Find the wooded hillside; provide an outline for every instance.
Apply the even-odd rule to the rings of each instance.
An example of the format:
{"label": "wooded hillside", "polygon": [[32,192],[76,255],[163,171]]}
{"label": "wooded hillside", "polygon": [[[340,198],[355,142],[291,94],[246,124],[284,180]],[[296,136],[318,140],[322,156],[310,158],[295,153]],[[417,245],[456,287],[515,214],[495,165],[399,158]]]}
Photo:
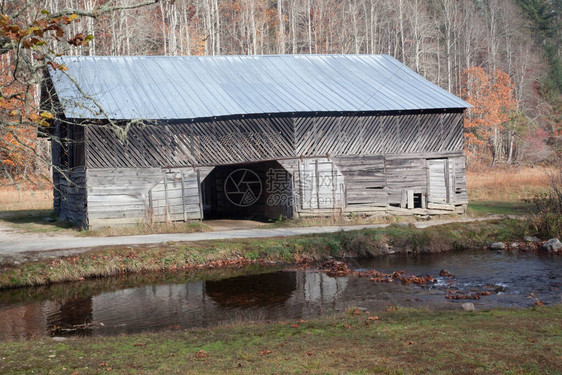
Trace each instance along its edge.
{"label": "wooded hillside", "polygon": [[[541,162],[550,158],[559,146],[562,74],[560,59],[560,16],[562,0],[160,0],[0,0],[0,11],[14,24],[25,26],[39,19],[48,19],[55,16],[76,14],[78,19],[65,25],[66,37],[56,36],[44,40],[57,53],[98,55],[293,54],[305,53],[390,54],[431,81],[474,104],[475,108],[469,111],[466,122],[467,150],[470,163],[481,161],[489,163]],[[9,76],[19,47],[9,49],[3,47],[1,53],[2,75]],[[94,36],[90,43],[68,43],[71,37],[81,36],[82,40],[89,35]],[[5,144],[13,141],[13,136],[2,127]],[[4,151],[2,161],[11,157]]]}

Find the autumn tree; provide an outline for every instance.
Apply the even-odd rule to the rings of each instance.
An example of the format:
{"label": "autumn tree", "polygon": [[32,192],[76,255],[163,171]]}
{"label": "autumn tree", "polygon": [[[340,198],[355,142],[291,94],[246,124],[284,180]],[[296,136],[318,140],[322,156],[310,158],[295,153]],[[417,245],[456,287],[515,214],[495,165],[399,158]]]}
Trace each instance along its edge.
{"label": "autumn tree", "polygon": [[110,1],[106,3],[101,1],[95,6],[87,8],[63,8],[56,11],[49,11],[41,7],[46,4],[39,0],[2,0],[0,4],[0,64],[2,68],[0,86],[0,177],[9,184],[16,184],[19,178],[28,176],[28,172],[36,171],[38,165],[50,165],[49,153],[38,153],[37,136],[48,138],[56,143],[65,141],[54,138],[48,130],[54,120],[64,120],[56,118],[59,114],[55,108],[43,108],[40,99],[41,90],[45,88],[43,81],[47,69],[51,69],[65,71],[65,67],[57,62],[57,56],[66,51],[86,48],[94,36],[80,32],[73,32],[73,26],[80,21],[81,17],[94,19],[117,10],[134,9],[156,3],[160,0],[146,0],[126,5],[116,5]]}
{"label": "autumn tree", "polygon": [[[464,72],[463,98],[475,107],[468,110],[465,120],[465,135],[467,156],[472,159],[485,156],[481,154],[489,150],[492,157],[492,165],[505,158],[506,145],[504,141],[504,136],[507,130],[511,137],[513,129],[507,127],[515,117],[517,107],[517,103],[513,96],[513,86],[508,75],[501,70],[497,70],[490,76],[480,67],[473,67]],[[506,155],[511,155],[513,151],[508,151]],[[511,147],[508,142],[507,148]]]}

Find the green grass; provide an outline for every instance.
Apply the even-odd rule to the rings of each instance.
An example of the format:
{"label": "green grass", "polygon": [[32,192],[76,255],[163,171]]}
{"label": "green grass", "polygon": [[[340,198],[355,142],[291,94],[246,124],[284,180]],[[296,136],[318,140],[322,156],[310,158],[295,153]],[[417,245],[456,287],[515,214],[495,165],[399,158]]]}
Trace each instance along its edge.
{"label": "green grass", "polygon": [[83,230],[69,222],[58,220],[52,209],[44,209],[42,210],[22,210],[6,211],[0,212],[0,221],[4,222],[16,230],[26,233],[50,233],[54,232],[71,236],[90,237],[121,236],[169,233],[188,233],[210,231],[211,227],[199,221],[178,222],[168,223],[139,223],[135,225],[129,225],[106,227],[90,230]]}
{"label": "green grass", "polygon": [[38,210],[22,210],[6,211],[0,212],[0,221],[2,221],[18,231],[34,233],[50,233],[55,232],[59,233],[66,232],[71,235],[77,233],[77,230],[71,223],[57,220],[52,209],[42,209]]}
{"label": "green grass", "polygon": [[562,367],[562,305],[547,307],[511,310],[480,311],[473,313],[454,311],[444,312],[404,309],[379,314],[380,320],[369,320],[366,314],[322,318],[305,322],[282,322],[270,324],[235,324],[203,329],[94,338],[72,338],[62,342],[54,342],[49,338],[0,343],[0,373],[19,374],[39,373],[68,374],[74,373],[85,374],[111,373],[124,374],[200,374],[204,373],[265,374],[271,373],[284,374],[376,374],[560,374]]}
{"label": "green grass", "polygon": [[526,215],[530,213],[535,209],[535,205],[533,203],[518,201],[485,201],[473,200],[468,203],[467,213],[473,215],[481,216],[490,215]]}
{"label": "green grass", "polygon": [[45,259],[16,266],[4,265],[0,274],[0,289],[27,286],[42,285],[129,273],[166,270],[190,270],[203,267],[213,268],[232,265],[237,266],[259,261],[298,262],[304,259],[313,260],[322,260],[328,257],[365,256],[372,257],[386,254],[389,246],[394,252],[413,253],[432,253],[467,248],[486,246],[493,242],[502,241],[511,242],[521,240],[524,235],[534,235],[523,221],[512,219],[495,221],[451,224],[421,229],[410,226],[392,225],[385,228],[356,231],[318,234],[292,237],[236,240],[207,241],[189,243],[168,243],[164,245],[108,247],[96,249],[69,257],[54,259]]}

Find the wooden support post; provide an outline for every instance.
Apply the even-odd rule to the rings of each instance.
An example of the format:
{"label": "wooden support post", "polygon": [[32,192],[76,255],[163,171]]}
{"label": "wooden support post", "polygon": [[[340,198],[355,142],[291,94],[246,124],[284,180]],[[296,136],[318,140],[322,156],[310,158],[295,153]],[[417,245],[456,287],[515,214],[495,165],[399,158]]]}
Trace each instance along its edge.
{"label": "wooden support post", "polygon": [[444,170],[445,168],[444,174],[445,178],[446,198],[446,202],[449,203],[451,202],[450,189],[449,163],[449,159],[447,158],[444,163],[445,167]]}
{"label": "wooden support post", "polygon": [[299,203],[299,212],[303,209],[304,203],[304,185],[303,181],[302,172],[301,161],[299,160],[297,165],[298,181],[298,190],[297,194],[299,195],[298,199]]}
{"label": "wooden support post", "polygon": [[197,184],[199,200],[200,218],[200,220],[203,220],[204,216],[203,206],[202,195],[202,189],[201,182],[200,171],[198,168],[197,173]]}
{"label": "wooden support post", "polygon": [[152,193],[152,188],[151,188],[148,193],[149,203],[150,224],[154,223],[154,214],[155,216],[154,209]]}
{"label": "wooden support post", "polygon": [[[427,191],[425,195],[425,201],[426,205],[424,206],[422,202],[422,208],[426,208],[427,207],[427,203],[429,203],[430,199],[430,172],[429,163],[427,159],[425,160],[426,176],[426,181]],[[422,201],[423,203],[423,198]]]}
{"label": "wooden support post", "polygon": [[181,187],[182,203],[183,221],[186,222],[187,220],[186,212],[185,195],[184,176],[183,171],[181,171]]}
{"label": "wooden support post", "polygon": [[316,186],[316,190],[317,204],[317,208],[320,209],[320,180],[318,163],[318,159],[316,159],[315,162],[315,168]]}
{"label": "wooden support post", "polygon": [[292,179],[292,184],[291,191],[292,201],[293,217],[297,217],[300,206],[300,202],[298,198],[297,181],[295,170],[293,168]]}
{"label": "wooden support post", "polygon": [[402,208],[406,208],[407,202],[407,191],[404,189],[402,189],[401,192],[401,196],[400,207]]}
{"label": "wooden support post", "polygon": [[335,211],[336,207],[336,201],[337,181],[337,174],[335,171],[335,167],[333,161],[331,163],[331,173],[332,193],[332,198],[333,200],[332,207]]}
{"label": "wooden support post", "polygon": [[165,172],[164,176],[164,180],[165,196],[165,218],[166,222],[169,222],[170,220],[169,210],[168,206],[169,202],[168,197],[168,186],[167,175]]}
{"label": "wooden support post", "polygon": [[456,201],[456,163],[454,159],[450,160],[449,168],[450,174],[450,192],[451,190],[450,197],[450,203],[454,204]]}

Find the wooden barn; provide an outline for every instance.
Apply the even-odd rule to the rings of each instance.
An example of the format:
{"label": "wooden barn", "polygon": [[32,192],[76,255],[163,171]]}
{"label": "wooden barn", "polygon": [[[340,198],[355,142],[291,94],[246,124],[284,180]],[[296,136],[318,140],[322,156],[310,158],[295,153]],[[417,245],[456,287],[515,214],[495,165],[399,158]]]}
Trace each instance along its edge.
{"label": "wooden barn", "polygon": [[50,72],[42,89],[44,105],[60,109],[60,119],[52,127],[58,142],[52,143],[55,193],[54,208],[59,217],[85,227],[133,223],[145,220],[156,222],[214,218],[276,219],[290,217],[360,214],[436,214],[464,212],[467,202],[463,140],[463,112],[470,105],[428,81],[388,55],[273,55],[269,56],[109,57],[61,57],[68,70]]}

